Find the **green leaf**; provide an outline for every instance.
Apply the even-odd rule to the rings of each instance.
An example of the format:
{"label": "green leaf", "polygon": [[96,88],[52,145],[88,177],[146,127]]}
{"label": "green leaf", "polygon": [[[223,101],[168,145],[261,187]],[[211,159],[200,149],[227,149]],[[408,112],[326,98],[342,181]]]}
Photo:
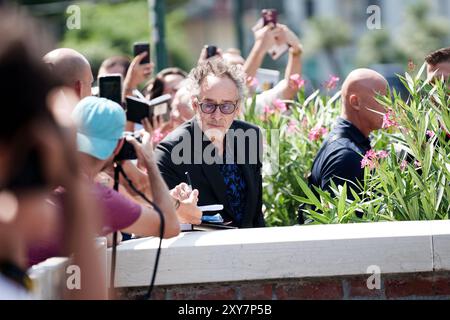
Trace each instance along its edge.
{"label": "green leaf", "polygon": [[301,178],[296,175],[295,177],[300,187],[310,201],[318,208],[323,211],[323,208],[320,202],[308,186]]}
{"label": "green leaf", "polygon": [[340,221],[344,213],[346,200],[347,200],[347,187],[345,182],[342,188],[342,192],[339,198],[339,200],[337,208],[338,212],[338,217]]}

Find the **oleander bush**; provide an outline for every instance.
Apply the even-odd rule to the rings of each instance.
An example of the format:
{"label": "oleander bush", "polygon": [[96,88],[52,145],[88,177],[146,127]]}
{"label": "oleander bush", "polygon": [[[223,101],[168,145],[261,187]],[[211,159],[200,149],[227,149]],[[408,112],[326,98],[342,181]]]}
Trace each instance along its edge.
{"label": "oleander bush", "polygon": [[396,91],[377,97],[378,101],[384,105],[388,111],[383,117],[383,128],[371,135],[372,149],[362,157],[361,165],[365,170],[365,179],[363,184],[357,186],[349,182],[342,186],[332,185],[332,193],[326,192],[314,187],[314,192],[307,186],[307,180],[314,158],[340,111],[341,106],[340,91],[332,97],[329,93],[330,85],[322,92],[318,90],[306,97],[301,83],[296,101],[274,101],[272,106],[265,106],[263,114],[255,112],[255,100],[247,105],[244,116],[246,121],[255,123],[264,129],[266,153],[263,175],[263,200],[265,216],[268,226],[297,224],[297,208],[302,205],[301,211],[309,224],[321,224],[382,221],[427,220],[448,219],[450,208],[450,119],[450,98],[448,80],[443,79],[432,84],[422,80],[425,64],[415,75],[405,74],[400,79],[409,92],[409,97],[404,101]]}

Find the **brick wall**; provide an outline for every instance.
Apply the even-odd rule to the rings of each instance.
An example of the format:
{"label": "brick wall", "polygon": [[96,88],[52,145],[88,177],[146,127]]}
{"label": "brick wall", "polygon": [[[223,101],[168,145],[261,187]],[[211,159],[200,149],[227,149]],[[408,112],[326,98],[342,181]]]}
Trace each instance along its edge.
{"label": "brick wall", "polygon": [[[270,280],[243,282],[218,283],[166,286],[155,287],[152,298],[156,300],[245,300],[249,299],[258,300],[311,299],[333,299],[337,300],[346,299],[450,299],[450,272],[430,272],[426,273],[381,274],[381,289],[368,290],[366,283],[370,274],[354,276],[330,277],[276,280]],[[135,299],[146,292],[147,288],[141,287],[125,288],[117,290],[119,299]]]}

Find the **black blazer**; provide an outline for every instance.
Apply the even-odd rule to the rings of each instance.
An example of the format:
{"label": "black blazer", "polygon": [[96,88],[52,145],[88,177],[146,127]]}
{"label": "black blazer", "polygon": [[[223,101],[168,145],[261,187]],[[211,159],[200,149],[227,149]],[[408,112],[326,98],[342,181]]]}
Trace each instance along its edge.
{"label": "black blazer", "polygon": [[[205,137],[197,124],[196,120],[192,119],[171,132],[156,148],[155,153],[156,161],[163,178],[170,189],[183,182],[187,183],[185,172],[189,172],[193,188],[199,190],[199,200],[198,205],[223,204],[225,208],[221,213],[225,221],[233,221],[232,225],[244,228],[261,227],[265,226],[262,210],[262,178],[261,174],[262,162],[262,143],[261,132],[258,127],[242,121],[235,120],[230,128],[229,133],[236,130],[255,133],[256,140],[251,138],[245,139],[245,143],[237,143],[235,138],[234,148],[230,146],[231,138],[225,139],[227,147],[234,150],[234,161],[239,160],[238,164],[245,179],[247,189],[245,209],[240,225],[234,222],[235,218],[231,210],[227,200],[225,185],[218,164],[209,162],[209,164],[205,162],[202,156],[204,153],[215,155],[215,150],[210,140]],[[179,158],[173,159],[172,156],[184,157],[182,162]],[[227,156],[233,153],[227,151]],[[210,212],[204,214],[215,214]]]}

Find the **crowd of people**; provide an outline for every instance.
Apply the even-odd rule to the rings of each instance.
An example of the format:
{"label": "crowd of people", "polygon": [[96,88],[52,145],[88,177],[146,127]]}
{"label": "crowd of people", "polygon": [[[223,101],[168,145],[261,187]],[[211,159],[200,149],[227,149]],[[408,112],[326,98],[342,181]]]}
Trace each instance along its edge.
{"label": "crowd of people", "polygon": [[[255,95],[253,82],[265,56],[274,45],[287,44],[289,48],[284,78],[271,89],[256,93],[256,112],[264,113],[264,106],[276,99],[293,100],[298,90],[296,83],[301,75],[303,46],[297,36],[284,24],[270,24],[254,30],[254,44],[247,58],[242,57],[238,49],[218,50],[216,55],[208,57],[206,46],[201,52],[198,63],[189,73],[174,67],[163,70],[152,78],[154,63],[140,63],[148,53],[142,53],[131,59],[124,56],[107,57],[99,69],[98,76],[120,74],[123,79],[123,102],[127,95],[149,100],[170,94],[170,117],[166,120],[157,115],[138,124],[127,120],[125,105],[95,95],[94,78],[88,58],[71,48],[55,48],[41,26],[31,18],[15,11],[4,10],[0,15],[0,74],[4,75],[0,81],[4,113],[0,121],[0,298],[28,298],[29,281],[25,272],[28,267],[54,256],[73,256],[74,262],[83,269],[82,290],[71,291],[69,298],[103,298],[100,270],[93,243],[95,237],[106,236],[111,245],[113,232],[118,232],[126,239],[133,237],[159,236],[161,221],[158,211],[164,215],[163,238],[171,238],[180,234],[180,223],[201,224],[203,214],[213,215],[218,212],[201,212],[199,205],[223,204],[222,218],[232,226],[242,228],[265,227],[262,204],[262,131],[255,125],[241,120],[246,99]],[[364,177],[360,156],[370,149],[370,133],[382,127],[382,114],[387,111],[375,98],[386,93],[388,83],[382,75],[370,69],[358,69],[351,72],[342,84],[342,112],[315,159],[308,183],[328,191],[331,183],[360,182]],[[450,47],[432,52],[426,59],[429,81],[450,76]],[[116,157],[127,143],[134,148],[137,159],[117,161]],[[117,177],[114,172],[119,164],[128,177]],[[138,194],[137,189],[155,204],[151,205]]]}

